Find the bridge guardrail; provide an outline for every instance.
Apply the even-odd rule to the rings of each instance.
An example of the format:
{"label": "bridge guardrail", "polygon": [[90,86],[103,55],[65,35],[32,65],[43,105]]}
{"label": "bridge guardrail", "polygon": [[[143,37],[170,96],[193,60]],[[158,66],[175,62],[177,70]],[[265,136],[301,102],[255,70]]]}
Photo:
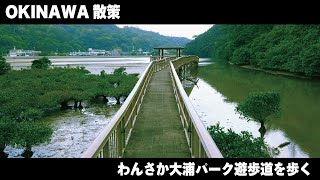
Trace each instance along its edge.
{"label": "bridge guardrail", "polygon": [[174,56],[168,56],[170,55],[166,56],[165,56],[154,55],[150,56],[150,62],[155,61],[163,60],[164,59],[168,60],[169,59],[175,59],[178,57]]}
{"label": "bridge guardrail", "polygon": [[199,117],[189,99],[185,91],[175,70],[185,64],[189,63],[193,61],[197,61],[200,59],[195,56],[188,56],[186,57],[181,57],[169,62],[170,66],[172,82],[175,96],[179,111],[180,116],[188,143],[192,157],[197,158],[206,158],[204,157],[213,158],[223,158],[223,156],[205,127]]}
{"label": "bridge guardrail", "polygon": [[[127,98],[125,102],[111,120],[81,157],[84,158],[119,158],[123,157],[124,152],[129,140],[142,102],[148,85],[153,73],[158,71],[168,66],[171,70],[171,76],[175,95],[181,119],[192,156],[193,157],[197,157],[222,158],[222,155],[196,113],[190,101],[183,88],[175,69],[173,63],[180,59],[169,61],[176,58],[170,57],[158,61],[154,61],[150,63]],[[194,57],[181,57],[184,58],[196,58]],[[186,60],[195,61],[191,59],[184,59]],[[175,64],[179,67],[178,63]]]}
{"label": "bridge guardrail", "polygon": [[148,85],[153,73],[160,70],[169,64],[166,61],[171,59],[169,58],[165,58],[158,61],[154,61],[150,63],[125,101],[109,123],[107,125],[101,132],[88,149],[83,153],[82,158],[99,158],[108,157],[112,158],[123,157],[124,151],[130,138],[131,133],[134,127],[135,122]]}

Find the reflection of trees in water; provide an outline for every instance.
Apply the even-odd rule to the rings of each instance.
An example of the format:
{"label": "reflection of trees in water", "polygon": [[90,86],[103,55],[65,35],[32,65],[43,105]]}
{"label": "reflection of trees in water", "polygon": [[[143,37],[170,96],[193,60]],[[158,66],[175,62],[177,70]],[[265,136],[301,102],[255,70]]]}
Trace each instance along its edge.
{"label": "reflection of trees in water", "polygon": [[197,86],[197,83],[199,79],[197,78],[198,76],[198,64],[197,62],[193,62],[182,66],[176,70],[180,80],[181,81],[184,88],[187,94],[187,95],[191,95],[190,94],[192,90],[195,85]]}
{"label": "reflection of trees in water", "polygon": [[[250,92],[254,92],[275,90],[280,92],[282,113],[281,114],[281,118],[274,121],[270,121],[266,126],[275,129],[280,129],[304,151],[308,153],[312,157],[319,157],[320,145],[316,137],[320,136],[318,128],[320,126],[320,122],[317,117],[319,117],[320,113],[319,109],[320,105],[320,81],[273,75],[262,72],[256,71],[228,65],[223,65],[216,63],[211,65],[199,67],[198,76],[212,86],[219,92],[225,96],[229,102],[241,102]],[[290,145],[292,157],[296,156],[299,148],[293,145]]]}
{"label": "reflection of trees in water", "polygon": [[176,70],[178,75],[181,81],[182,80],[183,80],[187,78],[191,78],[192,79],[197,78],[198,74],[198,64],[197,62],[193,62],[182,66]]}

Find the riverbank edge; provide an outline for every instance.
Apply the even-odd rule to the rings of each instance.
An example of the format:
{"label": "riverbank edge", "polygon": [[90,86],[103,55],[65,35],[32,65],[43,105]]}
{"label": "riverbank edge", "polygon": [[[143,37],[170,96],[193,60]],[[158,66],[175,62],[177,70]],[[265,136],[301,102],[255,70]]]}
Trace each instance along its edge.
{"label": "riverbank edge", "polygon": [[116,58],[147,58],[151,56],[20,56],[16,57],[2,56],[8,60],[25,59],[38,59],[44,57],[48,57],[50,59],[58,59],[75,58],[111,58],[109,59]]}
{"label": "riverbank edge", "polygon": [[318,77],[312,77],[301,75],[302,74],[292,73],[287,71],[273,70],[269,70],[261,68],[256,67],[252,65],[237,65],[231,62],[228,62],[229,65],[232,65],[246,69],[254,70],[263,72],[271,74],[276,75],[288,76],[293,77],[305,79],[320,78],[320,76]]}
{"label": "riverbank edge", "polygon": [[[239,67],[252,70],[260,71],[275,75],[277,75],[293,77],[304,79],[320,79],[320,76],[315,76],[311,77],[303,75],[297,74],[298,73],[293,73],[285,71],[275,70],[268,70],[252,66],[253,65],[244,65],[240,66],[237,67]],[[230,64],[233,65],[235,64]]]}
{"label": "riverbank edge", "polygon": [[253,65],[241,65],[243,66],[239,66],[239,67],[247,69],[249,69],[253,70],[260,71],[268,73],[275,75],[279,75],[288,76],[301,78],[306,79],[310,79],[313,77],[309,77],[307,76],[301,75],[294,73],[284,71],[274,70],[268,70],[252,66]]}

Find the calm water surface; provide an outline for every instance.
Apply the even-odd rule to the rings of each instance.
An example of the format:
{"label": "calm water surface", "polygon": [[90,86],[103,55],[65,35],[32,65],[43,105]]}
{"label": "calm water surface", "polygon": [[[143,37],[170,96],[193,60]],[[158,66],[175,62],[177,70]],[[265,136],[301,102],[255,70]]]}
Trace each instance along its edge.
{"label": "calm water surface", "polygon": [[287,142],[291,143],[283,148],[279,148],[280,153],[274,157],[320,157],[320,130],[320,80],[312,80],[273,75],[266,73],[242,68],[230,65],[222,65],[209,59],[200,59],[198,74],[199,81],[197,85],[192,88],[189,97],[200,117],[206,126],[208,126],[219,123],[226,128],[231,128],[237,132],[245,130],[253,133],[256,137],[260,136],[258,130],[260,126],[258,123],[250,122],[240,118],[240,116],[235,110],[237,103],[243,100],[250,92],[261,91],[276,90],[280,92],[282,113],[280,118],[269,121],[266,126],[268,130],[265,136],[266,141],[270,147],[277,147],[281,144]]}

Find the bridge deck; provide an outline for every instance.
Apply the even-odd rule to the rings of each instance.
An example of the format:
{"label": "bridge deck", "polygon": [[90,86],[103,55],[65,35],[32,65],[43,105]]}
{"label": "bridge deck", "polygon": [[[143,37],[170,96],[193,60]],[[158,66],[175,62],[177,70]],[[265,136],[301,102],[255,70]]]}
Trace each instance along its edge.
{"label": "bridge deck", "polygon": [[124,157],[135,158],[143,157],[144,158],[152,158],[150,157],[159,158],[178,158],[191,157],[190,151],[187,142],[183,129],[174,95],[169,67],[167,67],[162,70],[153,74],[149,84],[139,113],[136,121],[135,128],[133,129],[131,137],[125,152]]}

